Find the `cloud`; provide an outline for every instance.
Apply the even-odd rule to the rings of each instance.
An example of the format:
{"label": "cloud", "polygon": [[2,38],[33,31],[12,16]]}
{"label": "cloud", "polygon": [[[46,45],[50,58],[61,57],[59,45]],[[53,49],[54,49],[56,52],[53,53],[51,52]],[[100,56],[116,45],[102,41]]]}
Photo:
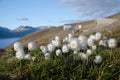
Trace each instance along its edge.
{"label": "cloud", "polygon": [[120,0],[62,0],[62,3],[65,5],[70,6],[73,10],[74,11],[75,11],[78,17],[82,20],[94,19],[98,17],[105,17],[116,13],[120,11],[120,4],[119,6]]}
{"label": "cloud", "polygon": [[22,21],[26,21],[30,19],[26,18],[18,18],[15,20]]}

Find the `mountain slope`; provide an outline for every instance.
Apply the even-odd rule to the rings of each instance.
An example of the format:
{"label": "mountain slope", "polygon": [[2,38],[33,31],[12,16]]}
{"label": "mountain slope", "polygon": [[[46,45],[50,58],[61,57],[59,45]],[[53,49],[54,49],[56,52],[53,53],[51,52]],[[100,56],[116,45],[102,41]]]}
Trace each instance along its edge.
{"label": "mountain slope", "polygon": [[119,19],[120,21],[120,13],[117,13],[117,14],[109,16],[108,18],[115,19]]}
{"label": "mountain slope", "polygon": [[[21,39],[19,40],[22,41],[24,43],[29,43],[27,42],[34,41],[39,43],[37,44],[41,43],[41,44],[45,42],[47,42],[53,39],[55,35],[56,37],[56,35],[62,37],[63,37],[67,35],[67,34],[71,32],[72,31],[63,31],[62,27],[57,27],[55,28],[50,28],[38,31],[28,35]],[[65,35],[62,35],[63,34]]]}
{"label": "mountain slope", "polygon": [[0,27],[0,38],[10,37],[11,34],[11,30],[7,28],[3,27]]}
{"label": "mountain slope", "polygon": [[[21,42],[25,44],[26,44],[31,41],[34,41],[38,43],[38,44],[42,44],[52,40],[55,36],[59,36],[63,38],[65,36],[69,33],[71,33],[71,31],[63,31],[63,26],[59,26],[61,27],[51,28],[47,29],[38,31],[34,33],[28,35],[19,40]],[[78,25],[80,25],[80,24],[84,26],[83,29],[84,30],[88,30],[88,33],[84,32],[80,33],[82,34],[85,34],[92,33],[96,31],[100,31],[108,29],[107,30],[109,29],[107,28],[106,27],[101,29],[97,29],[95,26],[95,24],[94,20],[91,20],[89,21],[78,23],[71,23],[76,26],[75,27]],[[116,19],[119,19],[120,17],[120,13],[113,15],[108,18]],[[119,23],[118,24],[119,26]]]}
{"label": "mountain slope", "polygon": [[10,29],[3,27],[0,26],[0,32],[3,31],[8,31],[9,33]]}

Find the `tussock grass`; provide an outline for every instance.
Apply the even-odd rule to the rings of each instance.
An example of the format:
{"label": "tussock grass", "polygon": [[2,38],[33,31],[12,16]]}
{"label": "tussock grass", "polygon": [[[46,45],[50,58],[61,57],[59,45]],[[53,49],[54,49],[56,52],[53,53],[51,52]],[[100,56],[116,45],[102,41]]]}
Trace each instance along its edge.
{"label": "tussock grass", "polygon": [[[39,47],[34,51],[28,51],[26,47],[25,46],[25,51],[26,53],[30,53],[31,55],[36,57],[36,59],[35,61],[23,60],[18,60],[14,58],[15,54],[15,51],[11,48],[7,49],[1,57],[0,60],[0,79],[3,80],[10,80],[14,79],[21,80],[120,80],[120,27],[115,28],[117,29],[113,29],[113,33],[107,33],[105,30],[104,33],[110,36],[106,36],[110,38],[112,37],[116,38],[118,41],[118,47],[114,49],[110,49],[105,47],[99,46],[98,47],[98,48],[95,52],[94,50],[94,54],[90,56],[86,62],[84,63],[81,61],[79,56],[73,57],[72,51],[69,53],[65,55],[60,55],[58,58],[55,54],[55,52],[54,51],[51,55],[51,57],[49,60],[45,60],[43,55],[41,54],[40,53]],[[95,64],[94,61],[94,57],[96,54],[100,54],[102,56],[103,60],[101,64]],[[1,52],[2,54],[2,51]]]}

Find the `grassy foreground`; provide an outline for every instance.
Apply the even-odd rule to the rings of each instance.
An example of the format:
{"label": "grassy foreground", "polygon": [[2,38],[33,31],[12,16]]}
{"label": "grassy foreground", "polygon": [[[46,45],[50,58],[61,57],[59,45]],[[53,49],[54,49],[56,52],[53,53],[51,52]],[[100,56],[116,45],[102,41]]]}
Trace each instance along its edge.
{"label": "grassy foreground", "polygon": [[[99,48],[93,52],[94,54],[90,56],[86,62],[84,63],[81,61],[79,56],[78,55],[74,57],[73,58],[73,53],[72,51],[66,55],[60,55],[58,58],[55,54],[55,52],[53,52],[50,59],[49,60],[45,60],[43,55],[39,53],[41,52],[40,51],[39,47],[34,51],[28,51],[26,47],[25,50],[25,52],[35,56],[36,58],[36,60],[35,61],[23,60],[17,60],[13,58],[15,55],[15,51],[11,48],[7,49],[3,55],[3,51],[0,52],[1,57],[0,58],[0,80],[10,80],[14,79],[21,80],[120,80],[120,27],[119,27],[112,30],[114,32],[110,33],[107,33],[107,31],[103,31],[104,34],[109,35],[106,37],[112,37],[117,39],[118,41],[118,47],[114,49],[110,49],[105,47],[97,46]],[[100,54],[102,56],[103,60],[101,64],[96,64],[92,61],[94,61],[94,57],[96,54]]]}

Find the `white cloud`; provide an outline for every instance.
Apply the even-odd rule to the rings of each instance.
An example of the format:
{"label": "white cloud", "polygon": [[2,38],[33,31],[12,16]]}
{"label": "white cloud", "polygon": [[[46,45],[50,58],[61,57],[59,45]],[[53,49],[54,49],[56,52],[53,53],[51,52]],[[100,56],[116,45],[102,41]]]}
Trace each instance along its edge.
{"label": "white cloud", "polygon": [[16,20],[21,21],[26,21],[30,19],[22,17],[21,18],[17,18]]}
{"label": "white cloud", "polygon": [[115,14],[115,13],[120,11],[120,6],[119,2],[120,4],[120,0],[62,0],[63,4],[71,7],[73,10],[74,11],[76,12],[78,17],[83,20],[91,19],[95,19],[97,17],[103,17],[108,16],[114,14]]}

